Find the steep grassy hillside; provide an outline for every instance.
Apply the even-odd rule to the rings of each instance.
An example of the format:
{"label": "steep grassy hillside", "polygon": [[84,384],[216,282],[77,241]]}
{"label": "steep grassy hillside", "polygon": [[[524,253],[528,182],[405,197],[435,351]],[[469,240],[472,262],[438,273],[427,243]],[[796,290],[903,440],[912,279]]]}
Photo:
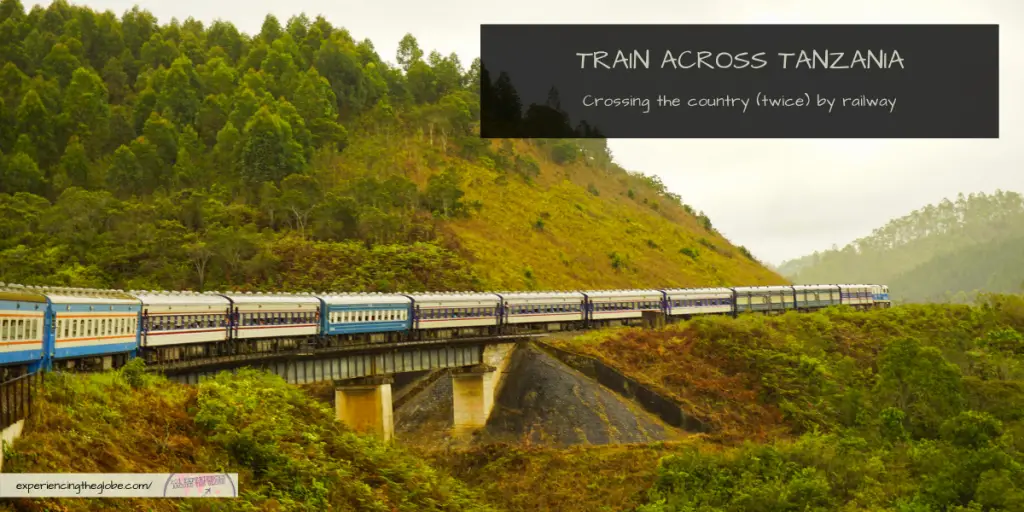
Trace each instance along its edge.
{"label": "steep grassy hillside", "polygon": [[259,34],[244,35],[228,22],[173,21],[162,25],[146,10],[99,13],[61,0],[27,10],[18,0],[2,0],[0,16],[0,214],[9,221],[0,226],[0,281],[132,289],[395,290],[763,284],[784,281],[715,233],[708,218],[690,209],[656,180],[619,168],[602,140],[487,141],[479,139],[480,61],[464,66],[456,56],[424,51],[411,34],[402,39],[393,65],[376,53],[371,41],[359,41],[321,17],[266,18]]}
{"label": "steep grassy hillside", "polygon": [[278,377],[246,370],[235,377],[227,373],[193,388],[146,375],[134,363],[115,373],[88,375],[49,374],[28,429],[5,458],[4,472],[148,473],[215,472],[239,473],[241,497],[236,500],[65,499],[11,500],[0,504],[0,510],[34,511],[135,510],[159,511],[210,510],[317,511],[328,510],[418,511],[495,510],[482,504],[462,483],[436,472],[428,464],[396,447],[353,433],[334,420],[332,411]]}
{"label": "steep grassy hillside", "polygon": [[454,221],[447,225],[482,276],[499,288],[534,289],[718,286],[781,284],[784,280],[752,259],[744,249],[737,249],[712,229],[708,220],[687,212],[681,205],[651,186],[649,179],[628,174],[619,169],[580,165],[559,165],[544,159],[538,148],[519,143],[520,150],[542,163],[537,177],[529,182],[517,180],[496,186],[500,173],[478,165],[468,173],[467,199],[485,205],[473,218]]}
{"label": "steep grassy hillside", "polygon": [[993,195],[980,194],[960,195],[956,201],[945,200],[891,221],[868,236],[840,249],[836,248],[784,263],[778,271],[799,283],[842,282],[879,282],[889,284],[893,298],[900,301],[920,302],[952,299],[964,302],[975,292],[1012,293],[1019,292],[1024,281],[1024,252],[1020,251],[1024,233],[1024,200],[1019,193],[998,191]]}

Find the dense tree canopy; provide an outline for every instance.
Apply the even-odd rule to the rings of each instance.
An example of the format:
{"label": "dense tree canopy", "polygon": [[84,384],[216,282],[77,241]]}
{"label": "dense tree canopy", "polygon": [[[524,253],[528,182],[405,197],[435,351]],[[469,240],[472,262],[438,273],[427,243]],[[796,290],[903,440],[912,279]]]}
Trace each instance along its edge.
{"label": "dense tree canopy", "polygon": [[[483,286],[446,226],[482,211],[481,198],[466,199],[467,188],[480,182],[480,173],[497,173],[497,187],[519,180],[532,187],[546,159],[555,166],[556,181],[576,179],[581,190],[610,182],[639,210],[703,232],[672,243],[696,246],[696,240],[732,258],[728,243],[714,232],[707,218],[690,210],[658,180],[616,167],[604,139],[490,141],[479,139],[481,64],[421,48],[412,34],[401,39],[393,66],[378,55],[369,40],[358,41],[323,18],[299,14],[285,21],[268,15],[258,33],[250,36],[225,21],[172,20],[162,26],[152,14],[136,7],[119,15],[71,5],[64,0],[27,9],[19,0],[0,0],[0,210],[13,220],[0,232],[0,281],[130,288],[382,289],[466,289]],[[760,278],[775,279],[749,259],[732,262]],[[558,166],[590,169],[579,180]],[[606,253],[606,247],[587,247],[581,252]]]}

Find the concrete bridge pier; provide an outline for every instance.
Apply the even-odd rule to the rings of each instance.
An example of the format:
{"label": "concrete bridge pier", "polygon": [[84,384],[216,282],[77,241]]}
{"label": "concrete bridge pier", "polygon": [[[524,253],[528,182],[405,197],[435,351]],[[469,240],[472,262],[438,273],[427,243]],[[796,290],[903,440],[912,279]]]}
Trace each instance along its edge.
{"label": "concrete bridge pier", "polygon": [[336,418],[356,431],[374,433],[387,442],[394,437],[394,420],[391,383],[395,380],[390,376],[372,376],[366,377],[334,381],[335,385]]}
{"label": "concrete bridge pier", "polygon": [[454,418],[453,425],[453,434],[457,437],[461,437],[485,426],[494,404],[496,381],[501,376],[493,366],[483,364],[469,367],[457,368],[452,370],[452,383]]}

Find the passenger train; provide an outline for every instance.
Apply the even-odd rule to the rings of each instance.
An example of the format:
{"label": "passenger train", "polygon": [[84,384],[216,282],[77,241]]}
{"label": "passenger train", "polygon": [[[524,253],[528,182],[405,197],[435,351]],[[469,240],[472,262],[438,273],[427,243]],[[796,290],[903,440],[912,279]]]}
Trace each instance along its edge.
{"label": "passenger train", "polygon": [[0,371],[2,377],[43,369],[104,369],[118,367],[134,356],[156,364],[200,358],[379,342],[430,340],[585,329],[615,325],[635,325],[656,318],[673,321],[700,315],[730,315],[812,310],[843,304],[859,309],[890,307],[887,285],[808,285],[718,288],[486,293],[320,294],[129,291],[7,285],[0,282]]}

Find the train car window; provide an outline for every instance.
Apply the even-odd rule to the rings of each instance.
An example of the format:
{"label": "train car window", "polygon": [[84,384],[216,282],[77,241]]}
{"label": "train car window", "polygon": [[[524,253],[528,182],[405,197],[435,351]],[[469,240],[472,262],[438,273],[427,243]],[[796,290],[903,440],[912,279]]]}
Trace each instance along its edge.
{"label": "train car window", "polygon": [[40,337],[39,328],[39,323],[40,323],[38,319],[34,319],[33,322],[32,339],[36,339]]}
{"label": "train car window", "polygon": [[22,318],[17,321],[16,339],[21,340],[25,338],[25,322]]}

